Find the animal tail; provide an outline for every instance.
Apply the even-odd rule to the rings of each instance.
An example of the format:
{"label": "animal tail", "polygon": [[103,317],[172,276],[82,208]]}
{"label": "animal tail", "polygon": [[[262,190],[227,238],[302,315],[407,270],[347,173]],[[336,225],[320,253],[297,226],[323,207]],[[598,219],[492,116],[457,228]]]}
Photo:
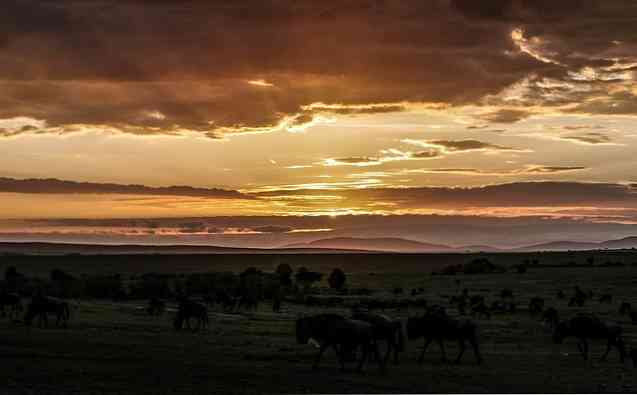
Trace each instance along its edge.
{"label": "animal tail", "polygon": [[402,325],[399,320],[398,322],[397,333],[397,350],[402,353],[405,349],[405,344],[403,330]]}

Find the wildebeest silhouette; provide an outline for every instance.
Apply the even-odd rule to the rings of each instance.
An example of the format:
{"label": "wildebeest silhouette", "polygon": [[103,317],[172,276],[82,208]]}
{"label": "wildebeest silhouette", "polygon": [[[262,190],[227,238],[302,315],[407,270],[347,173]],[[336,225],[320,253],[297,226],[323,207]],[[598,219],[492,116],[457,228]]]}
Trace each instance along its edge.
{"label": "wildebeest silhouette", "polygon": [[474,316],[478,318],[483,318],[490,319],[491,317],[491,311],[487,305],[486,304],[483,297],[483,299],[476,303],[471,305],[471,312],[472,316]]}
{"label": "wildebeest silhouette", "polygon": [[455,361],[456,363],[460,362],[466,348],[465,341],[469,341],[473,348],[478,365],[482,362],[482,357],[479,350],[479,346],[477,338],[477,329],[475,324],[469,320],[460,320],[449,317],[443,309],[431,309],[420,317],[409,317],[407,323],[407,335],[409,339],[413,339],[424,338],[425,343],[417,363],[422,364],[426,350],[432,341],[436,340],[440,347],[442,355],[442,360],[446,362],[446,354],[444,346],[444,340],[457,340],[460,347],[460,351]]}
{"label": "wildebeest silhouette", "polygon": [[370,353],[374,353],[382,372],[385,367],[380,357],[372,324],[357,320],[349,319],[336,314],[320,314],[312,316],[298,318],[296,322],[296,336],[298,344],[306,344],[312,339],[319,342],[319,350],[313,364],[314,369],[318,368],[322,355],[327,348],[332,347],[336,352],[342,371],[345,371],[345,356],[360,346],[362,350],[362,355],[356,370],[361,371]]}
{"label": "wildebeest silhouette", "polygon": [[637,368],[637,349],[633,348],[630,349],[629,355],[633,363],[633,367],[636,368]]}
{"label": "wildebeest silhouette", "polygon": [[619,310],[619,314],[623,316],[629,314],[632,310],[631,304],[625,301],[621,303]]}
{"label": "wildebeest silhouette", "polygon": [[500,293],[500,298],[503,299],[508,299],[513,298],[513,291],[510,289],[502,289]]}
{"label": "wildebeest silhouette", "polygon": [[584,297],[573,296],[569,301],[568,306],[571,307],[577,306],[578,307],[583,307],[585,303],[586,298]]}
{"label": "wildebeest silhouette", "polygon": [[625,354],[625,349],[622,337],[622,328],[618,324],[605,322],[593,315],[587,315],[581,314],[566,321],[558,323],[554,330],[553,339],[556,344],[560,344],[568,337],[574,337],[578,340],[577,345],[583,357],[587,360],[589,356],[589,339],[605,339],[607,342],[607,349],[600,359],[604,361],[613,346],[617,348],[620,357],[620,361],[624,362]]}
{"label": "wildebeest silhouette", "polygon": [[534,315],[542,312],[544,308],[544,299],[539,297],[534,297],[530,300],[528,309],[530,314]]}
{"label": "wildebeest silhouette", "polygon": [[599,301],[601,303],[612,303],[612,295],[607,293],[601,295]]}
{"label": "wildebeest silhouette", "polygon": [[387,350],[385,354],[383,363],[386,367],[389,358],[393,350],[394,364],[398,364],[398,353],[404,351],[404,339],[401,321],[399,320],[393,319],[383,314],[364,312],[354,312],[351,319],[367,322],[373,326],[374,334],[376,341],[383,341],[387,342]]}
{"label": "wildebeest silhouette", "polygon": [[559,299],[563,299],[567,296],[565,294],[562,290],[558,290],[556,294],[556,297]]}
{"label": "wildebeest silhouette", "polygon": [[23,311],[23,307],[21,301],[20,295],[16,293],[12,293],[4,291],[0,293],[0,306],[2,318],[8,315],[9,319],[14,319],[18,317],[21,312]]}
{"label": "wildebeest silhouette", "polygon": [[559,317],[558,313],[556,309],[552,307],[549,307],[543,312],[542,317],[542,321],[552,329],[556,327],[559,322]]}
{"label": "wildebeest silhouette", "polygon": [[191,329],[190,321],[191,317],[197,319],[197,324],[194,330],[197,330],[208,327],[208,312],[205,304],[189,300],[189,299],[183,297],[178,299],[179,305],[174,321],[174,328],[178,330],[182,329],[185,322],[186,328]]}
{"label": "wildebeest silhouette", "polygon": [[25,324],[29,326],[32,324],[33,318],[38,317],[38,327],[48,327],[48,313],[54,313],[56,316],[56,327],[67,327],[67,324],[70,317],[69,307],[67,302],[61,299],[40,295],[38,296],[34,296],[28,306],[24,319]]}
{"label": "wildebeest silhouette", "polygon": [[164,313],[165,309],[165,302],[159,299],[155,298],[151,298],[149,301],[146,311],[147,311],[149,315],[154,316],[160,316]]}

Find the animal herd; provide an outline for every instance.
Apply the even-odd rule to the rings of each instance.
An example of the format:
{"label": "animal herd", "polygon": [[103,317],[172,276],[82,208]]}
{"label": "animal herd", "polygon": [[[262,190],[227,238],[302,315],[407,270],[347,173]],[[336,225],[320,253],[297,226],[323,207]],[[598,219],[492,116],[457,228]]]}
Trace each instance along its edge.
{"label": "animal herd", "polygon": [[[319,350],[313,365],[316,369],[324,352],[330,348],[334,350],[343,370],[346,361],[351,360],[355,350],[360,349],[360,357],[358,361],[358,370],[362,369],[366,361],[375,357],[382,373],[386,370],[389,357],[393,351],[394,363],[398,363],[398,353],[406,348],[403,338],[403,326],[400,320],[392,319],[385,315],[371,312],[354,312],[350,317],[334,314],[322,314],[299,318],[295,324],[298,344],[314,344]],[[623,328],[617,323],[605,321],[593,313],[580,313],[567,320],[560,320],[558,311],[553,307],[545,308],[544,298],[534,297],[529,300],[528,312],[533,316],[541,315],[541,320],[553,333],[552,339],[555,344],[562,344],[566,338],[574,338],[578,349],[584,359],[590,360],[590,340],[604,340],[607,348],[599,360],[605,360],[613,348],[617,350],[621,363],[628,357],[632,358],[633,366],[637,367],[637,349],[626,350]],[[445,308],[439,305],[426,307],[424,315],[407,317],[405,328],[408,340],[424,339],[424,343],[417,362],[423,364],[425,353],[432,342],[437,343],[443,361],[447,361],[445,341],[457,342],[459,352],[453,362],[460,363],[468,344],[472,347],[477,364],[484,362],[480,350],[477,324],[469,318],[457,318],[448,314]],[[489,319],[494,307],[503,311],[514,312],[513,293],[508,289],[500,293],[500,300],[493,303],[491,308],[487,307],[484,297],[477,295],[469,296],[467,288],[460,294],[449,298],[451,304],[457,308],[462,317],[466,314],[465,308],[470,307],[471,315]],[[592,294],[584,292],[576,285],[574,299],[583,304],[587,300],[592,299]],[[621,315],[630,315],[632,320],[637,316],[628,302],[622,302],[619,311]],[[379,358],[379,344],[384,343],[388,346],[384,357]],[[599,299],[599,303],[608,303],[613,297],[609,294],[604,294]]]}
{"label": "animal herd", "polygon": [[[454,360],[455,364],[460,362],[468,345],[472,348],[476,363],[480,364],[484,361],[480,350],[478,324],[467,316],[467,308],[471,315],[480,319],[490,319],[493,313],[503,312],[512,313],[516,311],[512,290],[503,290],[496,301],[489,306],[482,295],[469,295],[469,290],[465,289],[457,295],[449,297],[450,305],[458,309],[460,317],[450,315],[442,305],[426,306],[423,314],[408,317],[405,322],[377,312],[367,303],[353,309],[351,316],[332,313],[324,313],[308,316],[302,316],[296,320],[296,339],[299,344],[311,344],[319,348],[312,367],[317,368],[326,350],[333,349],[343,371],[347,362],[357,362],[357,369],[361,371],[367,362],[376,361],[381,372],[386,372],[390,359],[399,364],[399,354],[406,349],[407,340],[414,341],[422,338],[423,344],[417,362],[422,365],[425,354],[431,343],[436,343],[440,351],[442,360],[447,361],[445,342],[452,341],[458,343],[458,353]],[[575,338],[577,347],[584,359],[590,359],[590,340],[600,339],[606,342],[606,349],[601,359],[605,359],[613,348],[617,349],[621,362],[629,356],[637,368],[637,349],[626,350],[623,328],[618,324],[605,321],[593,314],[580,313],[567,320],[560,320],[558,311],[553,307],[545,308],[544,298],[534,297],[529,300],[528,311],[531,316],[539,316],[541,321],[553,332],[553,343],[560,344],[570,337]],[[56,327],[67,327],[70,316],[69,303],[64,300],[40,294],[34,295],[24,309],[20,294],[0,291],[0,314],[18,322],[21,314],[23,323],[29,327],[35,320],[38,327],[46,327],[49,323],[49,316],[54,316]],[[183,296],[177,297],[177,310],[174,317],[173,326],[175,330],[185,329],[196,330],[209,327],[208,307],[218,303],[226,311],[242,306],[249,310],[256,309],[257,299],[246,297],[233,298],[220,293],[212,297],[205,297],[203,301],[195,301]],[[160,316],[166,311],[166,302],[157,298],[152,298],[145,309],[149,316]],[[581,306],[594,296],[577,287],[568,305]],[[637,324],[637,314],[628,302],[622,302],[619,308],[619,315],[630,317],[632,322]],[[601,303],[612,303],[612,295],[604,294],[597,300]],[[557,295],[563,298],[563,291],[559,291]]]}

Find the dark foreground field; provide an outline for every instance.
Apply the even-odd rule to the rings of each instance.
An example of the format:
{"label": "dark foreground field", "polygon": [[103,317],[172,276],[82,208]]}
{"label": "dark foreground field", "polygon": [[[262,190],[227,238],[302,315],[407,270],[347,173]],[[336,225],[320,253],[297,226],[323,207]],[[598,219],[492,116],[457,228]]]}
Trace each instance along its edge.
{"label": "dark foreground field", "polygon": [[[388,291],[397,286],[423,286],[428,302],[449,305],[446,296],[455,294],[459,285],[494,301],[502,288],[513,288],[519,309],[515,314],[494,315],[490,320],[477,320],[485,364],[477,367],[472,351],[467,351],[461,365],[442,364],[437,345],[430,346],[423,365],[419,367],[415,362],[423,340],[409,342],[398,366],[390,366],[386,375],[380,375],[376,365],[370,363],[363,373],[340,372],[333,352],[326,352],[320,369],[312,371],[311,364],[315,351],[310,345],[297,345],[294,336],[294,321],[300,313],[309,314],[327,310],[349,315],[346,308],[316,308],[284,303],[282,314],[271,313],[270,303],[263,303],[256,313],[226,314],[214,309],[210,312],[210,328],[197,333],[172,330],[173,304],[160,318],[150,318],[142,311],[145,301],[119,303],[84,300],[78,301],[68,329],[26,328],[19,322],[0,321],[0,393],[319,393],[508,392],[636,392],[637,382],[632,365],[619,363],[617,353],[612,350],[607,362],[597,362],[606,345],[602,341],[593,342],[593,362],[583,361],[572,338],[561,345],[552,345],[550,332],[525,310],[532,296],[541,296],[566,319],[580,311],[595,312],[605,319],[621,321],[627,345],[637,347],[637,327],[618,314],[619,302],[626,300],[637,306],[637,267],[553,268],[532,269],[524,274],[514,273],[483,275],[431,276],[430,271],[391,267],[391,260],[385,270],[357,270],[348,280],[375,289],[380,297],[393,298]],[[598,294],[609,292],[615,298],[611,305],[590,301],[582,308],[567,307],[567,301],[555,299],[556,290],[563,289],[569,296],[575,284]],[[399,311],[387,310],[386,314],[401,318],[422,313],[418,308]],[[457,346],[449,341],[446,348],[450,357],[455,356]],[[30,264],[18,269],[27,273],[34,268]],[[450,314],[457,314],[455,309],[449,308]]]}

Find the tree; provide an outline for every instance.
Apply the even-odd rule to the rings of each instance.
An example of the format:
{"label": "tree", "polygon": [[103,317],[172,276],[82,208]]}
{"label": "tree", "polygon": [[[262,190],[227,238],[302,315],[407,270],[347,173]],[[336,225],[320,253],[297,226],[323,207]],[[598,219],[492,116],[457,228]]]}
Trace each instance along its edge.
{"label": "tree", "polygon": [[345,284],[346,280],[346,276],[344,272],[339,268],[335,268],[331,273],[328,279],[328,283],[330,287],[331,288],[339,290],[343,288]]}

